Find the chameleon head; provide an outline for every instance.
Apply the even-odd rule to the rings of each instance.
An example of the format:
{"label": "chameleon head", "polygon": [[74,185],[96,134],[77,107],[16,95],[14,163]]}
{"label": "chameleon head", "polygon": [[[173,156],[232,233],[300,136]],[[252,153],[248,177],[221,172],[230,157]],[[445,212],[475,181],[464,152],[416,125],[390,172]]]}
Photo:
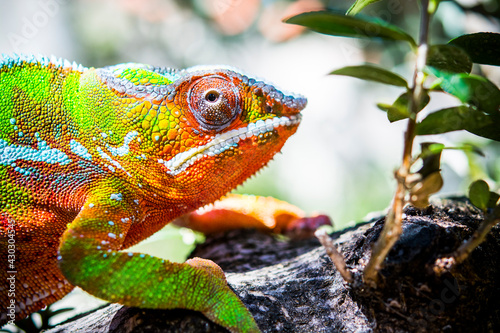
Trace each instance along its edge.
{"label": "chameleon head", "polygon": [[[191,193],[195,196],[215,200],[245,180],[268,162],[282,147],[285,142],[296,130],[301,118],[300,111],[306,106],[306,98],[298,96],[286,95],[271,85],[248,77],[232,69],[195,67],[181,71],[131,64],[127,64],[111,68],[112,76],[100,75],[122,99],[133,97],[133,104],[128,105],[123,121],[128,129],[135,126],[140,144],[140,152],[145,154],[149,162],[146,178],[149,183],[156,183],[158,188],[184,189],[182,194]],[[196,189],[186,192],[185,188]]]}
{"label": "chameleon head", "polygon": [[177,109],[183,110],[178,127],[186,139],[176,141],[181,148],[175,152],[171,144],[164,145],[165,153],[158,161],[165,166],[165,172],[184,182],[195,181],[211,190],[219,188],[223,191],[237,186],[263,166],[280,150],[287,139],[296,131],[301,118],[300,111],[306,106],[306,98],[286,95],[270,85],[228,69],[207,69],[193,68],[180,73],[181,77],[175,83],[175,94],[174,103]]}

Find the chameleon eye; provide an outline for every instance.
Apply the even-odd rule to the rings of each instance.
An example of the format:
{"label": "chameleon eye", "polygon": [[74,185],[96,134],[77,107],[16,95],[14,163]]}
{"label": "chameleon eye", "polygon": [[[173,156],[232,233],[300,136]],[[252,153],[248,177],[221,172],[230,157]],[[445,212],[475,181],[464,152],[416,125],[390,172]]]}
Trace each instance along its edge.
{"label": "chameleon eye", "polygon": [[207,101],[213,103],[217,101],[220,95],[218,91],[214,90],[211,90],[206,93],[205,98]]}
{"label": "chameleon eye", "polygon": [[241,108],[239,94],[236,86],[224,78],[219,76],[212,76],[199,79],[192,85],[187,95],[189,107],[193,115],[202,128],[206,130],[220,130],[230,125],[230,124],[240,112]]}

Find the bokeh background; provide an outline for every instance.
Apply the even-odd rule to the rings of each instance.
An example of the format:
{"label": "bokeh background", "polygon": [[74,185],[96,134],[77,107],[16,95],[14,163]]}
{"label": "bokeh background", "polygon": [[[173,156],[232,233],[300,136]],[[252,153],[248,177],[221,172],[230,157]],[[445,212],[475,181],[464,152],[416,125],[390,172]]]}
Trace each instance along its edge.
{"label": "bokeh background", "polygon": [[[401,158],[404,122],[389,124],[384,113],[375,108],[376,102],[392,103],[402,91],[392,87],[368,83],[351,78],[326,75],[333,69],[365,62],[377,63],[410,79],[413,68],[413,57],[408,46],[402,43],[381,42],[332,37],[305,31],[301,27],[283,24],[281,19],[301,12],[326,8],[345,11],[353,1],[301,0],[76,0],[28,0],[14,1],[0,0],[0,53],[20,53],[51,54],[88,66],[98,67],[125,62],[135,62],[180,68],[203,64],[224,64],[239,68],[245,72],[267,80],[286,90],[303,94],[310,100],[298,131],[269,166],[236,190],[240,193],[271,195],[298,205],[309,213],[319,212],[329,214],[339,229],[361,220],[368,214],[383,210],[389,205],[394,187],[393,173]],[[431,42],[444,43],[460,34],[481,31],[500,32],[500,6],[497,0],[442,1],[432,24]],[[495,172],[499,172],[499,146],[466,133],[459,132],[440,137],[423,138],[455,146],[467,141],[482,146],[487,157],[468,160],[463,152],[447,151],[443,155],[445,185],[439,194],[464,193],[471,179],[485,175],[483,165],[488,167],[490,180],[495,181]],[[409,0],[385,0],[366,8],[364,14],[379,17],[408,31],[416,37],[418,29],[418,2]],[[168,229],[145,244],[139,249],[175,260],[182,260],[196,236],[188,231]],[[427,110],[434,110],[457,103],[454,98],[433,94]],[[500,71],[490,66],[475,66],[475,71],[485,73],[496,85],[500,83]]]}

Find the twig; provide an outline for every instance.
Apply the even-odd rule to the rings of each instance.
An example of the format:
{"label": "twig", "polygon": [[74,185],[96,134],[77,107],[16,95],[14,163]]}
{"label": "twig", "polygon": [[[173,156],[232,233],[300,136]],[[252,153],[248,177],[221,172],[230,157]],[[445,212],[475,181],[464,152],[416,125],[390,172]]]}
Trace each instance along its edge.
{"label": "twig", "polygon": [[320,229],[315,232],[315,235],[323,246],[325,250],[331,259],[333,263],[345,281],[349,283],[353,282],[352,274],[348,269],[346,265],[345,261],[341,253],[337,249],[334,243],[328,235],[326,231],[322,229]]}
{"label": "twig", "polygon": [[459,248],[450,255],[446,257],[440,258],[437,260],[434,266],[434,270],[437,274],[441,274],[446,271],[448,271],[454,266],[463,262],[470,254],[474,249],[482,243],[493,226],[500,222],[500,204],[495,207],[491,213],[487,215],[477,230],[476,230],[471,238],[463,243]]}
{"label": "twig", "polygon": [[484,241],[487,235],[493,226],[500,222],[500,204],[495,207],[491,213],[486,216],[484,220],[479,227],[474,233],[472,237],[467,241],[465,242],[453,253],[456,263],[460,263],[464,261],[472,251]]}

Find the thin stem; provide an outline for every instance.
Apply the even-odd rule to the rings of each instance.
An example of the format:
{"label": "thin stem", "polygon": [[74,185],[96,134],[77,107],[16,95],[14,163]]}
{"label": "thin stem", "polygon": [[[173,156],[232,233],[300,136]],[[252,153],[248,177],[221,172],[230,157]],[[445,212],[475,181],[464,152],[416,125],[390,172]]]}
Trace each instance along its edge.
{"label": "thin stem", "polygon": [[351,273],[347,267],[346,263],[341,253],[337,249],[333,241],[328,235],[325,230],[320,229],[315,232],[315,235],[323,246],[326,252],[341,275],[346,282],[351,283],[354,281]]}
{"label": "thin stem", "polygon": [[479,227],[474,233],[472,237],[461,245],[458,249],[451,254],[447,256],[437,259],[434,265],[433,269],[436,274],[440,275],[451,270],[455,266],[461,263],[466,259],[467,259],[471,252],[485,240],[487,235],[493,226],[500,222],[500,204],[498,204],[491,213],[487,215]]}
{"label": "thin stem", "polygon": [[500,204],[495,207],[491,213],[486,216],[484,220],[479,227],[474,233],[472,237],[467,241],[462,244],[452,255],[455,259],[456,264],[463,262],[475,248],[481,244],[485,240],[486,236],[489,232],[493,226],[500,222]]}
{"label": "thin stem", "polygon": [[401,224],[402,220],[403,209],[406,203],[405,197],[407,193],[405,185],[405,179],[409,175],[412,162],[412,151],[415,133],[417,114],[421,104],[421,100],[425,78],[424,68],[427,60],[428,40],[428,36],[430,17],[428,0],[421,0],[422,7],[420,32],[416,63],[412,84],[410,106],[410,113],[404,138],[404,146],[401,166],[396,173],[396,178],[398,182],[391,208],[388,212],[382,232],[373,249],[372,255],[364,271],[364,281],[372,286],[376,286],[378,272],[381,268],[384,260],[391,249],[399,238],[402,232]]}

